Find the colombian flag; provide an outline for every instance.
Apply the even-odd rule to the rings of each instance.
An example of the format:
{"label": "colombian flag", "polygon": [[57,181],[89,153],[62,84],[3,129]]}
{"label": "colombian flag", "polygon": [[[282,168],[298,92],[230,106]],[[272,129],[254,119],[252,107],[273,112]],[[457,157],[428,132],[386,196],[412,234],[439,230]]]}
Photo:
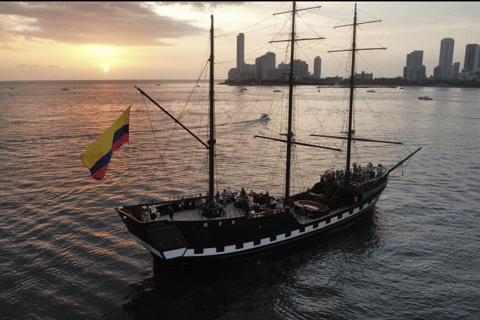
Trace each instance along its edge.
{"label": "colombian flag", "polygon": [[106,132],[99,137],[96,141],[88,146],[85,151],[80,157],[82,161],[90,171],[93,178],[101,180],[104,177],[113,152],[124,144],[124,143],[129,141],[129,117],[130,107],[123,112],[123,113]]}

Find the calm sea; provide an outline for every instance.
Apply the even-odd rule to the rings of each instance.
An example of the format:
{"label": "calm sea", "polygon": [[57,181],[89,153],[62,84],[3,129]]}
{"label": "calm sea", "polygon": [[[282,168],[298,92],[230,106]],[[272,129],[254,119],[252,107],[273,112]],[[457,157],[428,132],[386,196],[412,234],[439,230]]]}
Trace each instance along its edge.
{"label": "calm sea", "polygon": [[[370,161],[391,165],[418,147],[424,148],[393,176],[371,217],[336,236],[297,250],[210,273],[184,278],[161,275],[153,278],[151,255],[132,239],[114,210],[117,206],[207,191],[206,157],[204,147],[182,131],[161,111],[140,96],[133,86],[137,85],[188,126],[202,141],[207,141],[206,105],[202,103],[209,93],[203,82],[160,81],[94,81],[0,82],[0,319],[403,319],[480,319],[480,141],[480,91],[475,89],[443,88],[377,88],[375,94],[359,88],[356,95],[368,99],[356,106],[356,136],[403,141],[403,146],[356,144],[354,160],[363,165]],[[283,193],[283,144],[252,137],[256,134],[278,138],[285,130],[286,106],[276,100],[287,92],[273,92],[273,88],[248,87],[242,94],[237,87],[217,86],[217,188],[269,190],[276,195]],[[330,102],[343,102],[344,89],[304,87],[296,93],[299,109],[294,115],[298,140],[342,148],[342,140],[331,141],[310,137],[311,133],[340,134],[345,114],[329,107]],[[115,152],[104,180],[94,181],[80,159],[80,154],[131,105],[130,142]],[[323,171],[343,164],[344,156],[326,150],[296,147],[293,189],[299,191],[313,185]],[[257,121],[262,112],[269,112],[271,119],[267,122]],[[424,95],[432,96],[432,101],[417,100]]]}

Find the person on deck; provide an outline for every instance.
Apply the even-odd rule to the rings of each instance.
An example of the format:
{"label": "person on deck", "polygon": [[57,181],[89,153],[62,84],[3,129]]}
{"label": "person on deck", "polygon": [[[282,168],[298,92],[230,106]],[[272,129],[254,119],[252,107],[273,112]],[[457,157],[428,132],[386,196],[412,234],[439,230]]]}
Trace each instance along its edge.
{"label": "person on deck", "polygon": [[379,177],[381,175],[382,171],[382,165],[380,164],[379,163],[376,169],[376,176]]}
{"label": "person on deck", "polygon": [[222,205],[226,205],[226,190],[224,189],[221,195]]}
{"label": "person on deck", "polygon": [[150,213],[148,211],[144,211],[142,215],[142,221],[146,222],[150,221]]}
{"label": "person on deck", "polygon": [[280,210],[281,209],[283,208],[283,198],[281,198],[277,200],[276,209]]}
{"label": "person on deck", "polygon": [[228,187],[226,192],[227,204],[231,202],[232,200],[232,193],[230,187]]}
{"label": "person on deck", "polygon": [[155,206],[153,204],[150,208],[150,213],[152,214],[156,214],[157,211]]}

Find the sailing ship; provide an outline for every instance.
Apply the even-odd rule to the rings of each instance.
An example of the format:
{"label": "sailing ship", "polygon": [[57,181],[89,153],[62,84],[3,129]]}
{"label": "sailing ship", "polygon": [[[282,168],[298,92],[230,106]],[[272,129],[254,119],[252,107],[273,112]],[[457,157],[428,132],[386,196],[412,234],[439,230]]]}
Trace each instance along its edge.
{"label": "sailing ship", "polygon": [[[368,164],[364,170],[355,164],[351,165],[351,142],[368,142],[389,143],[389,141],[356,138],[352,128],[353,116],[352,110],[354,89],[355,51],[355,29],[357,25],[357,14],[355,6],[350,93],[350,102],[348,131],[345,137],[330,136],[326,138],[343,139],[347,141],[346,165],[340,170],[326,170],[309,190],[290,195],[292,147],[296,145],[319,147],[305,143],[295,141],[292,126],[294,74],[295,27],[296,5],[294,1],[292,11],[292,27],[289,41],[290,55],[290,66],[288,117],[288,129],[284,140],[262,136],[255,137],[280,142],[286,144],[285,179],[285,193],[282,198],[275,199],[269,195],[268,191],[264,194],[248,194],[243,190],[237,193],[229,189],[223,194],[215,193],[214,175],[215,169],[215,129],[214,70],[214,26],[212,14],[210,36],[210,80],[209,141],[204,142],[165,110],[138,87],[139,92],[154,103],[197,140],[208,150],[209,183],[207,194],[166,201],[116,207],[118,214],[135,240],[153,254],[154,270],[175,269],[201,270],[235,263],[279,250],[334,233],[354,224],[371,212],[386,187],[390,173],[414,155],[420,148],[390,168],[380,165],[375,166]],[[341,149],[325,147],[320,148],[336,151]]]}

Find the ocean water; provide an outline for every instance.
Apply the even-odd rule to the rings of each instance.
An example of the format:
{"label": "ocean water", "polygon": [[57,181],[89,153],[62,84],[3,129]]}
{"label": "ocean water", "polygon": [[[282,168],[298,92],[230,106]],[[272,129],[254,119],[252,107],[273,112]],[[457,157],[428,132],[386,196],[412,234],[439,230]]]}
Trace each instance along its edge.
{"label": "ocean water", "polygon": [[[357,89],[356,136],[403,141],[404,146],[355,143],[354,160],[363,165],[370,161],[391,165],[421,146],[421,151],[394,174],[371,216],[355,226],[318,243],[217,271],[183,278],[160,274],[153,278],[151,254],[133,240],[114,210],[116,206],[207,192],[207,160],[204,147],[182,130],[159,109],[141,97],[133,86],[137,85],[186,125],[204,142],[208,139],[206,98],[209,92],[203,81],[96,81],[0,82],[0,319],[480,319],[480,299],[480,162],[479,157],[480,93],[477,89],[407,87],[403,89],[377,88],[375,93],[368,93],[366,88]],[[285,96],[286,90],[274,93],[272,87],[249,87],[242,94],[236,87],[216,86],[217,135],[216,188],[268,190],[279,197],[283,192],[284,146],[280,143],[252,137],[258,135],[278,138],[285,132],[285,103],[278,99]],[[344,141],[310,137],[311,133],[337,135],[343,130],[344,110],[333,109],[330,104],[345,104],[344,89],[305,87],[296,92],[295,133],[299,141],[344,148]],[[81,153],[122,114],[131,105],[130,142],[115,152],[104,180],[94,181],[80,159]],[[312,186],[325,169],[342,167],[345,154],[318,149],[296,147],[294,151],[293,193]],[[271,120],[264,122],[257,120],[262,112],[269,112]],[[432,96],[432,101],[417,100],[422,95]]]}

